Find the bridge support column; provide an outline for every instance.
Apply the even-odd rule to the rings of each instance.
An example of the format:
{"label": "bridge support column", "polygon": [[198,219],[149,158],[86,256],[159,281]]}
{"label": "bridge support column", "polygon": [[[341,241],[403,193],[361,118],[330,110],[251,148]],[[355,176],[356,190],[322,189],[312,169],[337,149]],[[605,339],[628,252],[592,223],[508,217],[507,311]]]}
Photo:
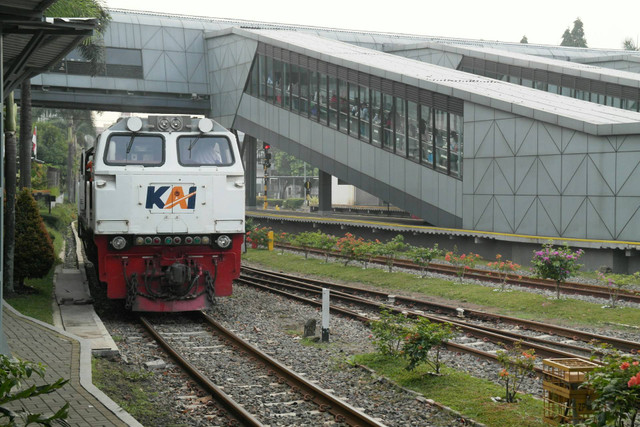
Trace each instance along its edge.
{"label": "bridge support column", "polygon": [[256,138],[249,135],[245,134],[243,145],[243,157],[245,169],[245,203],[247,208],[252,209],[256,209],[256,179],[257,173],[256,169],[257,161],[257,153],[256,149],[257,143]]}
{"label": "bridge support column", "polygon": [[320,170],[319,173],[319,188],[318,192],[319,202],[319,213],[327,213],[332,211],[332,195],[331,188],[332,178],[331,174],[329,174]]}

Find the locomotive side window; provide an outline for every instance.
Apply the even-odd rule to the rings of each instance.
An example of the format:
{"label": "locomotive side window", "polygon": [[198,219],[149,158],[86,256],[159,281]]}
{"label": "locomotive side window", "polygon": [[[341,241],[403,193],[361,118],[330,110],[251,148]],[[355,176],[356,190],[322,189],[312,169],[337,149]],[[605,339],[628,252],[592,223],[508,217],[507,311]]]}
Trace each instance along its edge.
{"label": "locomotive side window", "polygon": [[191,135],[179,137],[177,141],[178,149],[178,160],[181,165],[190,166],[228,166],[234,163],[233,155],[229,141],[226,137]]}
{"label": "locomotive side window", "polygon": [[111,135],[107,143],[105,153],[105,163],[112,165],[130,165],[159,166],[164,163],[164,139],[158,135],[137,135],[133,134],[121,135]]}

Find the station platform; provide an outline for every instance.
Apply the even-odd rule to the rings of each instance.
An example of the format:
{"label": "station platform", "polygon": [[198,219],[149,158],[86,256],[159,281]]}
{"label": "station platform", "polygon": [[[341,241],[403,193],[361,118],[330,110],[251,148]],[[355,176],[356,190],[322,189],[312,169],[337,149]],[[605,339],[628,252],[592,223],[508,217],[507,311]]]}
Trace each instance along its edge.
{"label": "station platform", "polygon": [[69,383],[52,393],[12,402],[7,406],[14,410],[26,409],[30,412],[46,414],[56,413],[67,401],[70,405],[68,418],[59,424],[81,427],[112,426],[143,426],[95,386],[92,382],[91,354],[103,356],[118,352],[117,347],[94,310],[89,292],[83,260],[80,253],[79,261],[80,269],[66,269],[61,266],[57,267],[54,275],[55,297],[53,301],[54,325],[50,325],[35,319],[22,315],[6,303],[2,304],[3,327],[11,355],[30,362],[39,362],[46,367],[44,380],[36,376],[34,383],[39,385],[54,382],[60,378],[68,379]]}

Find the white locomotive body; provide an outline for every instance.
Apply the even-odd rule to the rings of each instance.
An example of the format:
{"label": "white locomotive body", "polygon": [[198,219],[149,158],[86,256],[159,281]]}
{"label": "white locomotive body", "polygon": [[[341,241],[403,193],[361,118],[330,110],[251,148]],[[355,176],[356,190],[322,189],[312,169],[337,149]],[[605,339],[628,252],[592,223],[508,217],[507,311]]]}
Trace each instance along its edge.
{"label": "white locomotive body", "polygon": [[82,154],[83,175],[78,201],[80,232],[99,272],[99,280],[107,284],[108,298],[126,298],[126,307],[135,311],[185,311],[205,308],[218,296],[231,295],[231,281],[239,276],[241,247],[244,234],[244,171],[235,135],[211,120],[177,116],[173,117],[151,116],[147,120],[134,117],[119,121],[100,136],[95,146]]}

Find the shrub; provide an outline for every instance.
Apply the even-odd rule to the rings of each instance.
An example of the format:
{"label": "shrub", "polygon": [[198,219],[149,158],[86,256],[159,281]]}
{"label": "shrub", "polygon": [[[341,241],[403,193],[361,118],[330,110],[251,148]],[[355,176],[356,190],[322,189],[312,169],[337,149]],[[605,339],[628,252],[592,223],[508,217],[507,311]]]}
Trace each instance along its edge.
{"label": "shrub", "polygon": [[403,349],[403,356],[407,359],[409,363],[406,369],[410,371],[414,370],[420,364],[425,363],[432,368],[436,374],[440,373],[440,368],[442,364],[440,357],[440,351],[444,348],[444,344],[454,336],[454,331],[452,325],[445,323],[433,323],[425,318],[419,318],[414,324],[409,335],[405,336],[405,343]]}
{"label": "shrub", "polygon": [[406,316],[402,314],[393,314],[389,309],[381,308],[380,318],[371,322],[370,325],[372,332],[373,343],[380,353],[384,355],[388,355],[396,357],[400,356],[405,337],[410,333],[411,320]]}
{"label": "shrub", "polygon": [[515,402],[515,397],[520,386],[525,378],[534,371],[534,363],[536,358],[534,349],[522,351],[519,341],[511,349],[498,351],[497,354],[498,362],[502,365],[503,369],[499,373],[499,380],[505,384],[505,400],[509,403]]}
{"label": "shrub", "polygon": [[292,199],[288,199],[284,200],[283,205],[282,207],[286,209],[292,210],[296,210],[300,208],[303,204],[305,200],[301,198],[290,198]]}
{"label": "shrub", "polygon": [[632,275],[608,274],[606,275],[599,271],[595,271],[599,280],[603,282],[605,286],[609,291],[611,305],[610,306],[611,308],[615,308],[618,300],[620,291],[625,287],[631,284],[636,284],[640,282],[640,272],[637,272]]}
{"label": "shrub", "polygon": [[639,356],[623,355],[618,351],[605,346],[604,350],[605,354],[601,361],[602,365],[587,374],[587,380],[582,386],[592,388],[596,396],[591,405],[594,412],[590,415],[589,420],[594,425],[602,426],[606,425],[634,427],[640,406],[640,360]]}
{"label": "shrub", "polygon": [[505,261],[502,261],[502,255],[498,254],[497,253],[495,262],[490,262],[486,265],[499,273],[498,274],[502,276],[501,290],[505,290],[506,281],[508,277],[508,273],[516,271],[521,267],[517,264],[509,260]]}
{"label": "shrub", "polygon": [[386,243],[379,246],[379,254],[386,257],[386,263],[390,272],[392,272],[393,265],[396,258],[399,253],[405,251],[407,246],[404,242],[404,235],[396,235],[395,237]]}
{"label": "shrub", "polygon": [[481,259],[480,255],[472,253],[458,255],[455,248],[453,252],[447,252],[445,256],[445,260],[452,263],[456,267],[456,271],[460,281],[462,281],[467,270],[474,268],[477,262],[477,261]]}
{"label": "shrub", "polygon": [[246,240],[250,243],[255,247],[261,246],[265,248],[268,244],[269,239],[268,238],[268,233],[273,230],[269,227],[257,227],[252,230],[246,233]]}
{"label": "shrub", "polygon": [[339,238],[336,243],[336,245],[340,253],[345,259],[344,265],[346,266],[350,262],[356,259],[357,252],[356,248],[364,243],[364,238],[357,238],[350,233],[346,233],[344,237]]}
{"label": "shrub", "polygon": [[531,263],[535,274],[539,277],[555,280],[556,284],[557,299],[560,299],[560,286],[582,266],[576,262],[584,252],[580,249],[574,252],[566,245],[562,248],[554,249],[551,244],[543,245],[542,251],[534,251],[534,255]]}
{"label": "shrub", "polygon": [[69,403],[67,403],[54,414],[47,416],[40,414],[36,414],[23,410],[16,412],[9,409],[4,405],[10,402],[50,393],[64,386],[68,381],[61,378],[51,384],[35,385],[25,388],[21,388],[23,380],[31,378],[34,373],[44,379],[45,369],[43,365],[16,359],[11,359],[4,355],[0,355],[0,424],[6,426],[27,425],[31,423],[35,423],[51,427],[52,421],[66,419],[68,415]]}
{"label": "shrub", "polygon": [[54,250],[51,239],[38,210],[36,202],[28,189],[23,189],[18,195],[16,202],[16,223],[15,227],[16,237],[15,241],[14,276],[18,285],[23,286],[25,278],[40,278],[45,276],[52,267],[55,261]]}
{"label": "shrub", "polygon": [[442,251],[438,249],[438,245],[436,243],[433,248],[415,247],[411,247],[408,252],[408,256],[413,262],[421,267],[421,276],[424,277],[431,261],[438,256],[441,255]]}

